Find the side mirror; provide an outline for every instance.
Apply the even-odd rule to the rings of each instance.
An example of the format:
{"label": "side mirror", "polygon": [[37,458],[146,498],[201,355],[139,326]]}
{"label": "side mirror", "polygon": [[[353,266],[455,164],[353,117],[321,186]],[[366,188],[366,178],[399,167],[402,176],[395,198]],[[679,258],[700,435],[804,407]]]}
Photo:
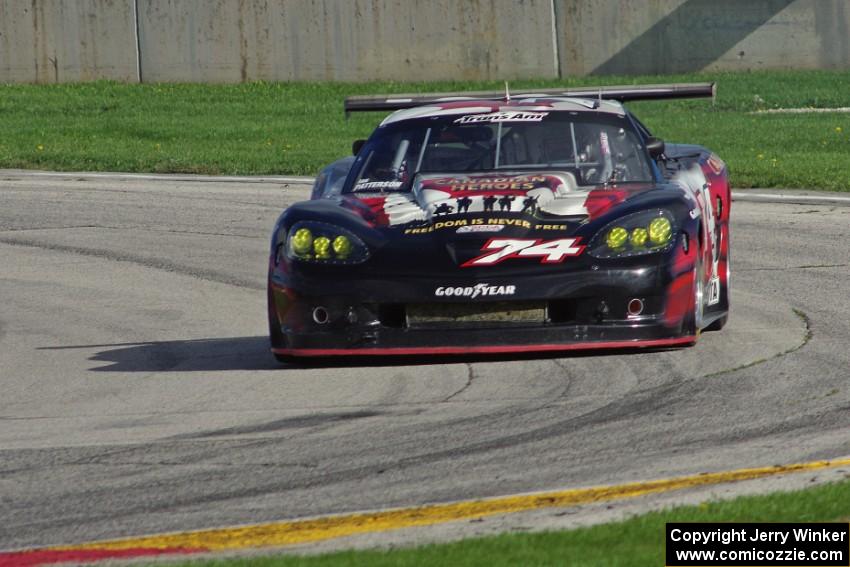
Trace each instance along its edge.
{"label": "side mirror", "polygon": [[663,140],[659,138],[653,137],[649,137],[646,142],[647,149],[651,157],[656,160],[660,158],[664,154],[665,148],[665,144]]}
{"label": "side mirror", "polygon": [[356,156],[362,148],[366,141],[367,140],[359,139],[353,142],[352,147],[352,155]]}

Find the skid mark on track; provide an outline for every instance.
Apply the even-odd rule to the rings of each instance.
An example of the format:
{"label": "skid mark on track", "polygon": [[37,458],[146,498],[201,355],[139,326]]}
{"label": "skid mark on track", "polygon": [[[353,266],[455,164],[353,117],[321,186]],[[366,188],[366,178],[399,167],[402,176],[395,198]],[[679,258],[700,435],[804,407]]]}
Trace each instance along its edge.
{"label": "skid mark on track", "polygon": [[120,262],[130,263],[153,269],[180,274],[202,280],[256,290],[265,290],[265,285],[231,276],[225,273],[210,270],[192,269],[166,260],[149,258],[125,253],[117,253],[113,251],[93,248],[86,248],[28,240],[0,238],[0,244],[15,246],[35,248],[55,252],[69,253]]}
{"label": "skid mark on track", "polygon": [[774,359],[788,355],[799,350],[808,344],[813,337],[813,332],[810,319],[806,313],[796,308],[791,308],[795,315],[804,323],[805,329],[805,333],[803,339],[799,344],[774,355],[768,358],[760,359],[734,368],[723,370],[703,376],[705,378],[710,378],[738,371],[762,364]]}
{"label": "skid mark on track", "polygon": [[199,439],[257,434],[272,433],[286,430],[312,428],[343,423],[347,421],[381,416],[385,413],[372,410],[357,410],[351,412],[317,413],[292,417],[256,424],[239,426],[174,436],[173,439]]}
{"label": "skid mark on track", "polygon": [[743,272],[774,271],[801,270],[822,269],[839,268],[850,267],[850,264],[819,264],[817,265],[806,265],[783,267],[773,267],[751,268],[743,268],[737,270]]}
{"label": "skid mark on track", "polygon": [[467,369],[467,379],[464,385],[459,389],[448,396],[443,400],[443,403],[451,401],[454,398],[460,395],[470,388],[475,377],[474,366],[470,363],[464,363]]}

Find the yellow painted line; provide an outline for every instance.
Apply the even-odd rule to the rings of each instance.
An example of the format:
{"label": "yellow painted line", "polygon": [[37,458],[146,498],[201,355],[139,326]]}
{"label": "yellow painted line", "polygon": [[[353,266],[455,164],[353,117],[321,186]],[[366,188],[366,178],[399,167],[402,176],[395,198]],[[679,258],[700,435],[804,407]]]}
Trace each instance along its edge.
{"label": "yellow painted line", "polygon": [[330,516],[300,520],[104,541],[78,545],[48,548],[52,550],[104,550],[189,548],[211,550],[229,550],[247,548],[294,545],[358,534],[437,524],[461,520],[541,509],[567,507],[592,503],[630,499],[646,495],[710,485],[735,482],[850,465],[850,458],[700,474],[673,478],[608,486],[574,489],[509,496],[496,498],[373,512]]}

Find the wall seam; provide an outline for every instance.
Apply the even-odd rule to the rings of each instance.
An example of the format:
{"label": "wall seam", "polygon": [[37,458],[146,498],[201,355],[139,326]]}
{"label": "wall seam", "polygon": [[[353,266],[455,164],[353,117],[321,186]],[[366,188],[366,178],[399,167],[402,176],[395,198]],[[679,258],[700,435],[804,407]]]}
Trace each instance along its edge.
{"label": "wall seam", "polygon": [[132,0],[133,4],[135,45],[136,67],[137,82],[142,83],[143,78],[142,74],[140,33],[139,18],[139,8],[138,4],[139,0]]}
{"label": "wall seam", "polygon": [[560,44],[558,30],[558,22],[556,4],[557,0],[550,0],[550,12],[552,35],[552,41],[554,61],[553,69],[556,78],[561,78],[560,48]]}

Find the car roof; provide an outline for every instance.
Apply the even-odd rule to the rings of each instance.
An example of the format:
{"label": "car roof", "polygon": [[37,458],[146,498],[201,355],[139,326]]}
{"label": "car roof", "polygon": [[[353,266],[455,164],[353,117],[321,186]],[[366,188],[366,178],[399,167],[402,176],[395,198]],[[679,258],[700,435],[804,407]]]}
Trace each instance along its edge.
{"label": "car roof", "polygon": [[448,98],[421,106],[395,111],[382,121],[381,126],[408,120],[441,116],[464,115],[501,112],[549,112],[558,111],[603,113],[624,116],[627,112],[621,103],[611,100],[570,97],[533,96],[523,95],[523,97],[509,100],[479,100],[460,97]]}

